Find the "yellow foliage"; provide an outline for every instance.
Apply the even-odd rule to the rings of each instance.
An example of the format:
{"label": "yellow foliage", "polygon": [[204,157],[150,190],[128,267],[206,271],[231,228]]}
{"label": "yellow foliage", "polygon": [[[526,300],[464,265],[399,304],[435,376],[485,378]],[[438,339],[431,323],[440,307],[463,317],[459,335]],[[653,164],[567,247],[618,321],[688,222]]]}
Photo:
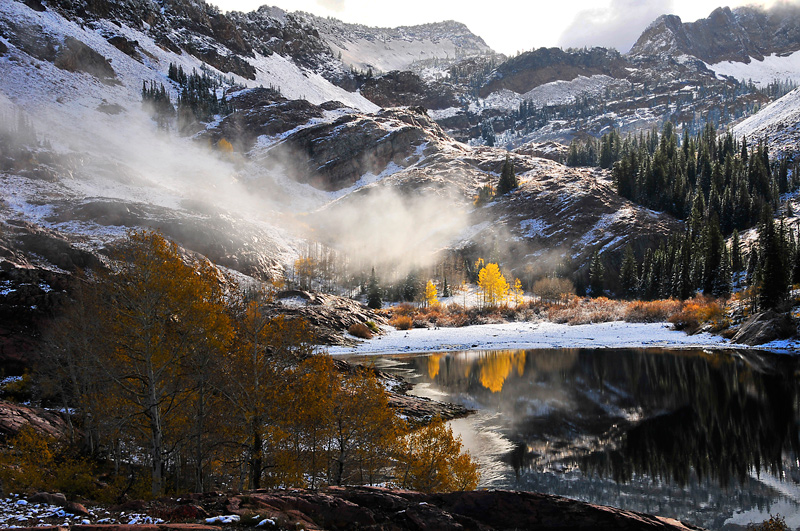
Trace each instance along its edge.
{"label": "yellow foliage", "polygon": [[473,490],[477,487],[479,480],[478,468],[468,452],[463,452],[461,438],[454,436],[452,430],[442,419],[437,417],[430,424],[407,435],[396,469],[397,479],[401,487],[426,492],[443,492]]}
{"label": "yellow foliage", "polygon": [[399,330],[408,330],[412,328],[413,324],[413,317],[406,315],[395,315],[390,319],[389,324]]}
{"label": "yellow foliage", "polygon": [[234,150],[232,145],[230,142],[223,138],[217,143],[217,147],[221,152],[226,153],[233,153]]}
{"label": "yellow foliage", "polygon": [[433,354],[427,357],[427,367],[428,375],[431,380],[435,379],[438,374],[440,370],[440,362],[442,355],[440,354]]}
{"label": "yellow foliage", "polygon": [[426,285],[425,293],[425,297],[426,303],[428,307],[435,307],[439,305],[439,301],[437,297],[437,289],[433,282],[429,280]]}
{"label": "yellow foliage", "polygon": [[25,425],[9,442],[7,449],[0,454],[0,480],[5,491],[23,493],[43,491],[57,491],[69,496],[81,495],[86,496],[94,496],[97,490],[92,477],[93,467],[86,459],[72,457],[68,453],[69,448],[52,437],[38,433],[29,425]]}
{"label": "yellow foliage", "polygon": [[517,375],[523,375],[526,356],[525,351],[517,351],[507,350],[489,354],[479,360],[479,365],[480,381],[483,386],[494,393],[500,392],[506,380],[511,373],[512,369],[516,368]]}
{"label": "yellow foliage", "polygon": [[523,301],[523,292],[521,280],[519,278],[515,278],[514,281],[513,288],[514,302],[516,306],[520,306]]}
{"label": "yellow foliage", "polygon": [[496,263],[489,263],[479,271],[478,284],[479,288],[483,294],[484,303],[491,307],[496,306],[505,299],[509,289],[508,283],[502,274],[499,267]]}

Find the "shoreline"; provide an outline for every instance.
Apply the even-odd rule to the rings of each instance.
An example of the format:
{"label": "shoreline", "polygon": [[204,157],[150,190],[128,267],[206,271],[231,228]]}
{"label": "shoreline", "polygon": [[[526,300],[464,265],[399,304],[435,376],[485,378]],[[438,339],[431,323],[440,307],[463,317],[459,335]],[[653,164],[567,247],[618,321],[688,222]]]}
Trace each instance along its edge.
{"label": "shoreline", "polygon": [[775,341],[755,347],[733,343],[729,340],[707,332],[691,335],[673,329],[670,323],[630,323],[622,321],[580,325],[559,324],[545,321],[464,326],[457,328],[422,328],[406,330],[388,329],[385,334],[363,341],[355,346],[329,346],[323,350],[332,356],[353,355],[384,355],[404,353],[423,353],[470,350],[544,349],[579,348],[609,348],[730,349],[767,350],[793,354],[800,346],[800,340]]}

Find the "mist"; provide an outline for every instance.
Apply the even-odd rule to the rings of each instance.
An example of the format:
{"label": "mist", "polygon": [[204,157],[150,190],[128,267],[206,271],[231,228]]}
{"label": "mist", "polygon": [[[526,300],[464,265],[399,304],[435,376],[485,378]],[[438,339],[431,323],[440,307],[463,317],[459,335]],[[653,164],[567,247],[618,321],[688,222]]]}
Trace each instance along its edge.
{"label": "mist", "polygon": [[346,197],[313,214],[313,220],[317,236],[324,241],[345,254],[356,269],[368,270],[372,265],[381,271],[390,271],[402,276],[413,269],[431,266],[436,262],[438,252],[450,246],[468,226],[467,208],[458,198],[456,190],[443,190],[438,193],[406,193],[387,186],[373,185],[358,192],[352,197]]}
{"label": "mist", "polygon": [[[241,254],[243,249],[270,257],[288,270],[307,247],[307,242],[322,242],[340,253],[354,272],[384,267],[402,276],[412,269],[434,264],[437,252],[453,243],[468,224],[463,191],[441,189],[400,192],[379,182],[333,201],[335,196],[287,178],[286,159],[278,166],[267,166],[268,157],[249,160],[239,153],[227,154],[206,143],[159,129],[146,111],[137,104],[114,116],[86,108],[72,115],[53,112],[51,108],[28,111],[41,140],[46,138],[61,158],[81,161],[60,172],[60,186],[72,207],[88,201],[111,200],[126,205],[153,205],[170,222],[164,234],[197,252],[216,249],[213,261],[220,255]],[[226,236],[219,232],[229,228],[232,232]],[[162,228],[157,221],[147,225]],[[120,236],[126,227],[118,227]],[[202,227],[208,228],[204,237]]]}
{"label": "mist", "polygon": [[661,15],[670,13],[674,11],[674,2],[670,0],[612,0],[609,6],[588,9],[579,12],[573,21],[564,31],[559,39],[559,47],[590,47],[599,46],[609,48],[615,48],[622,53],[628,52],[647,26]]}

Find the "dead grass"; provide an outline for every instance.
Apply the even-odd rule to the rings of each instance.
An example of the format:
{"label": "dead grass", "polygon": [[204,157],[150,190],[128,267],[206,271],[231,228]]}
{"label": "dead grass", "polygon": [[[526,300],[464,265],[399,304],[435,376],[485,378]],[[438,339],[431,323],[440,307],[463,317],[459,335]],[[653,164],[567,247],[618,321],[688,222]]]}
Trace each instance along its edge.
{"label": "dead grass", "polygon": [[573,297],[564,305],[552,305],[547,312],[548,319],[556,323],[564,323],[572,325],[617,321],[623,320],[629,302],[613,300],[603,297],[591,299],[584,299],[577,297]]}

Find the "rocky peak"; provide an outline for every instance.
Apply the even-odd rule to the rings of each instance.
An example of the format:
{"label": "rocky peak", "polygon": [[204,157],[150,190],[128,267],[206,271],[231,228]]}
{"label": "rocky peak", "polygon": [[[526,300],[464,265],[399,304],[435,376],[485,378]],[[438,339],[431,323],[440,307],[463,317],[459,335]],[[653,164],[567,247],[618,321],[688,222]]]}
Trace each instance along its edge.
{"label": "rocky peak", "polygon": [[732,10],[728,7],[717,8],[706,18],[685,24],[676,15],[663,15],[651,24],[640,37],[628,54],[634,57],[677,55],[690,55],[709,63],[725,61],[735,61],[749,63],[751,59],[762,60],[767,54],[792,52],[800,49],[800,7],[782,3],[767,10],[761,7],[748,6]]}

